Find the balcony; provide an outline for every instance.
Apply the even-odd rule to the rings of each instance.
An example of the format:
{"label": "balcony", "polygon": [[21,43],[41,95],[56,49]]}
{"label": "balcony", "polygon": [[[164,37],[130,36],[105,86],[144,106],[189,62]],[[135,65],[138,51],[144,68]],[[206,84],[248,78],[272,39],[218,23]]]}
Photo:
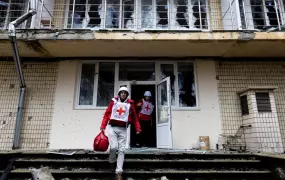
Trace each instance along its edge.
{"label": "balcony", "polygon": [[[284,6],[284,0],[175,0],[70,0],[66,4],[66,0],[37,0],[37,14],[30,20],[21,25],[18,31],[19,49],[22,57],[228,57],[275,57],[281,58],[285,57],[284,45],[285,35],[283,31],[285,19]],[[6,29],[9,23],[27,11],[29,7],[25,0],[0,1],[0,25],[3,30],[0,34],[0,56],[5,57],[13,56],[10,48]]]}
{"label": "balcony", "polygon": [[[26,23],[19,28],[24,29],[79,29],[102,30],[126,30],[138,32],[147,31],[202,31],[225,30],[237,31],[241,30],[264,31],[283,30],[285,27],[285,13],[284,8],[285,0],[215,0],[211,1],[205,0],[71,0],[66,4],[61,4],[64,0],[37,0],[37,14],[31,21]],[[0,27],[3,29],[7,28],[8,23],[12,21],[28,10],[28,3],[23,0],[0,0]]]}

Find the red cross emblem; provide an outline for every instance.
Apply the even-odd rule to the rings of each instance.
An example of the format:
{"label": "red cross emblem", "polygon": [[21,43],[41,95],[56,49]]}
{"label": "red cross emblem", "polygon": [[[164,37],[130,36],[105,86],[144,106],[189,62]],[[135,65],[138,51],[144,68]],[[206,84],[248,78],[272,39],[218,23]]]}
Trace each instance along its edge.
{"label": "red cross emblem", "polygon": [[125,110],[121,107],[119,108],[118,108],[116,112],[120,113],[119,114],[119,116],[123,115],[125,112]]}
{"label": "red cross emblem", "polygon": [[149,111],[150,109],[149,105],[148,105],[145,107],[146,111]]}

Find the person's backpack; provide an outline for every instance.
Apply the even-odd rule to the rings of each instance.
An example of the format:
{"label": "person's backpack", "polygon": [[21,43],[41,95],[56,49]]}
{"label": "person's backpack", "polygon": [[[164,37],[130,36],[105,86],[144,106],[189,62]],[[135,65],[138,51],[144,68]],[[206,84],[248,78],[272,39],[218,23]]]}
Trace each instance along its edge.
{"label": "person's backpack", "polygon": [[95,137],[94,141],[93,146],[94,151],[104,152],[107,151],[108,147],[109,147],[109,143],[108,138],[105,134],[104,131],[102,131]]}

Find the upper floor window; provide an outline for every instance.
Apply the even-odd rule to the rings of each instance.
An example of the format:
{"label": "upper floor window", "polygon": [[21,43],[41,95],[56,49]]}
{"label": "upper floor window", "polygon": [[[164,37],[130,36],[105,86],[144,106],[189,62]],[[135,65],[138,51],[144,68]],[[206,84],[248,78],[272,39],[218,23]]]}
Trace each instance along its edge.
{"label": "upper floor window", "polygon": [[[0,28],[7,28],[9,23],[15,20],[22,15],[27,12],[28,5],[28,1],[26,0],[1,0],[0,3]],[[25,23],[21,25],[22,26],[26,25],[25,24]],[[30,22],[31,21],[27,22],[30,23]]]}
{"label": "upper floor window", "polygon": [[129,29],[136,30],[159,29],[180,29],[197,30],[208,29],[208,7],[207,0],[70,0],[68,11],[68,15],[67,28],[80,28],[103,29]]}

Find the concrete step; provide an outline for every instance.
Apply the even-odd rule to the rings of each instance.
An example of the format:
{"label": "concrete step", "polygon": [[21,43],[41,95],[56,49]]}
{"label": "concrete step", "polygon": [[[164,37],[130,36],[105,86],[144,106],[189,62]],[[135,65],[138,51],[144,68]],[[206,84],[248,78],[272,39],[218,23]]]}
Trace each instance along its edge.
{"label": "concrete step", "polygon": [[[264,165],[258,160],[235,160],[237,159],[231,160],[227,159],[203,160],[181,159],[172,160],[160,159],[130,159],[126,158],[125,160],[124,167],[130,169],[135,169],[139,168],[144,169],[168,168],[185,169],[193,169],[191,170],[200,169],[223,169],[238,168],[242,167],[244,169],[251,168],[260,169],[264,169]],[[42,166],[46,166],[54,168],[68,167],[71,168],[78,168],[83,167],[107,169],[109,168],[109,164],[107,159],[103,160],[104,159],[80,159],[82,160],[76,159],[63,159],[65,160],[59,159],[18,159],[14,162],[13,166],[17,168],[30,167],[34,167],[38,168]]]}
{"label": "concrete step", "polygon": [[[235,170],[229,171],[212,170],[196,171],[182,170],[170,169],[157,169],[152,171],[138,170],[130,170],[126,169],[123,175],[125,179],[130,178],[137,180],[140,179],[146,179],[159,178],[165,175],[169,179],[197,179],[195,180],[210,179],[241,179],[245,180],[252,179],[272,179],[271,171],[266,170],[262,171],[252,171],[254,170],[246,171],[233,171]],[[61,170],[57,170],[51,169],[52,174],[55,179],[61,179],[65,178],[74,179],[89,179],[93,178],[102,180],[105,179],[114,179],[114,174],[109,171],[99,170],[88,170],[84,169],[80,170],[80,169],[72,171]],[[31,178],[31,174],[30,170],[26,169],[18,169],[11,172],[10,179],[15,179],[19,178],[19,177],[23,179],[27,178]]]}

